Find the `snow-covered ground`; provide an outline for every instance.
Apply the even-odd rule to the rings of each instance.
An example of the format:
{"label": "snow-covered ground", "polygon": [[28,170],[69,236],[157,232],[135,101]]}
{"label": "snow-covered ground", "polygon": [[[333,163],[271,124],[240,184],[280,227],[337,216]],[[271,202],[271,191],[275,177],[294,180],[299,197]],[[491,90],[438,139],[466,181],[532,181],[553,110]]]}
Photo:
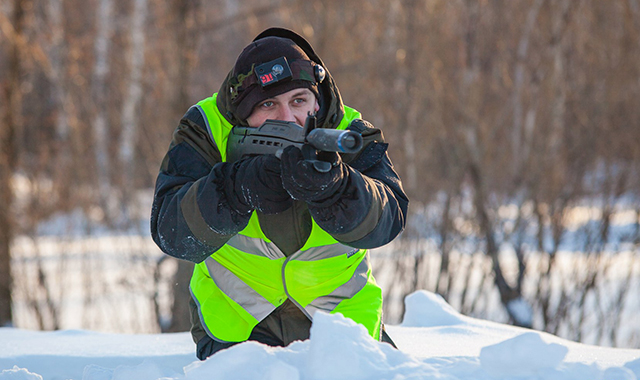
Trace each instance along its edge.
{"label": "snow-covered ground", "polygon": [[364,328],[338,315],[316,315],[310,340],[293,344],[285,348],[273,348],[252,342],[243,343],[217,354],[202,363],[194,357],[194,346],[188,333],[155,335],[110,334],[73,330],[41,332],[7,328],[0,329],[0,380],[74,379],[79,380],[129,380],[294,379],[419,379],[480,380],[487,379],[522,380],[526,379],[625,380],[640,380],[640,350],[607,348],[578,344],[547,334],[467,317],[459,314],[440,297],[422,290],[407,297],[403,324],[387,328],[400,349],[396,350],[387,344],[376,342],[368,337]]}

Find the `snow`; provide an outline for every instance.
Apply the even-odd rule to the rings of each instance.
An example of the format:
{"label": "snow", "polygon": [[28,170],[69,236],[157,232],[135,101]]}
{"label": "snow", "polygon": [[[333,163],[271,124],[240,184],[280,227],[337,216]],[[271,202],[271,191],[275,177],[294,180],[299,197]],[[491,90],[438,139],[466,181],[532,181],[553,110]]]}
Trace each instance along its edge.
{"label": "snow", "polygon": [[198,361],[194,354],[194,346],[189,333],[165,334],[111,334],[74,330],[47,332],[0,328],[0,380],[132,380],[289,379],[293,380],[314,379],[367,379],[526,380],[541,379],[636,380],[640,378],[640,350],[597,347],[571,342],[545,333],[471,318],[458,313],[439,296],[425,291],[419,291],[406,298],[406,314],[401,325],[386,327],[400,349],[370,339],[363,327],[339,315],[316,314],[309,340],[292,344],[284,348],[275,348],[252,342],[243,343],[221,352],[205,361]]}

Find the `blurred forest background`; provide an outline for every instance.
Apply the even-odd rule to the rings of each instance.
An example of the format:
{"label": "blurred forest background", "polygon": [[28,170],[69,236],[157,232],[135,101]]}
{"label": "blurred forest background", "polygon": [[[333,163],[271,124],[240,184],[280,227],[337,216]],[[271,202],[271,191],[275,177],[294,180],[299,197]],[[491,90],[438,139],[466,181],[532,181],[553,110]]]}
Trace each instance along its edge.
{"label": "blurred forest background", "polygon": [[385,132],[391,155],[411,200],[408,227],[399,240],[373,253],[378,279],[385,290],[387,323],[401,323],[404,296],[418,288],[437,292],[462,313],[547,331],[575,341],[611,346],[640,348],[640,142],[640,0],[350,0],[209,0],[89,0],[0,0],[0,325],[39,329],[77,328],[139,333],[188,330],[187,299],[191,265],[163,256],[150,240],[148,221],[155,177],[177,123],[189,106],[215,92],[242,48],[267,26],[284,26],[302,33],[315,47],[339,85],[344,100]]}

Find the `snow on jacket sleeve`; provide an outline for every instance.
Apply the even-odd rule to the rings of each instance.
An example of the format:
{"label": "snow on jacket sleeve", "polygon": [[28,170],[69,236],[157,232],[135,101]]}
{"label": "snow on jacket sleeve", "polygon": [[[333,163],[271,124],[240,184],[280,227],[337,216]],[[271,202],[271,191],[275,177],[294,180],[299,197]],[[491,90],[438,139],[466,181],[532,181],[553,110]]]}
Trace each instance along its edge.
{"label": "snow on jacket sleeve", "polygon": [[381,131],[373,127],[370,123],[357,119],[348,128],[362,133],[365,143],[362,152],[355,157],[343,157],[348,164],[349,180],[346,190],[338,201],[329,207],[317,207],[309,205],[310,212],[318,225],[340,242],[358,248],[375,248],[389,243],[404,229],[409,201],[402,187],[401,181],[387,153],[388,144],[385,143]]}
{"label": "snow on jacket sleeve", "polygon": [[221,156],[205,127],[203,116],[197,108],[192,107],[183,117],[173,136],[169,150],[164,158],[157,178],[151,216],[151,233],[153,239],[163,252],[177,258],[199,263],[215,252],[233,236],[248,225],[250,214],[246,215],[240,214],[228,206],[222,188],[224,179],[220,171]]}

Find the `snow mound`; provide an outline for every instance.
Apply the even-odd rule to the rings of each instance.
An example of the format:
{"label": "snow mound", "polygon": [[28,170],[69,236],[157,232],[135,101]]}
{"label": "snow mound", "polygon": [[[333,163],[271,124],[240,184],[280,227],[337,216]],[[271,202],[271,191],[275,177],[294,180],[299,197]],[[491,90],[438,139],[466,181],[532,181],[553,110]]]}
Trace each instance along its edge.
{"label": "snow mound", "polygon": [[0,380],[43,380],[43,377],[37,374],[32,373],[27,370],[28,369],[20,368],[17,366],[15,366],[11,369],[3,370],[0,374]]}
{"label": "snow mound", "polygon": [[481,348],[480,361],[482,367],[486,372],[495,377],[500,375],[517,377],[518,376],[529,376],[538,372],[556,368],[563,360],[568,352],[568,348],[559,344],[553,343],[545,343],[539,333],[525,333],[516,337],[494,345]]}
{"label": "snow mound", "polygon": [[329,379],[338,380],[379,379],[406,378],[398,375],[413,376],[417,379],[437,376],[436,369],[394,348],[388,344],[375,341],[368,334],[365,328],[339,314],[335,315],[316,313],[311,331],[311,339],[304,342],[296,342],[286,348],[272,348],[253,342],[247,342],[234,346],[211,357],[204,362],[194,363],[185,369],[185,380],[209,380],[214,373],[222,379],[262,379],[266,380],[287,379]]}
{"label": "snow mound", "polygon": [[464,316],[460,314],[447,303],[442,296],[428,291],[421,290],[408,295],[405,299],[405,313],[401,327],[423,327],[450,326],[463,323]]}
{"label": "snow mound", "polygon": [[640,359],[638,359],[636,360],[630,361],[625,364],[625,367],[634,373],[640,378]]}
{"label": "snow mound", "polygon": [[164,379],[166,380],[178,378],[182,375],[157,363],[145,359],[142,364],[130,366],[128,365],[121,365],[112,370],[98,365],[87,365],[83,371],[82,380],[155,380]]}
{"label": "snow mound", "polygon": [[255,342],[246,342],[222,351],[202,362],[195,362],[185,367],[185,379],[192,380],[210,380],[215,373],[215,378],[226,379],[262,379],[266,380],[277,379],[290,379],[295,380],[300,379],[300,374],[298,369],[287,363],[297,356],[296,342],[285,353],[283,349],[269,347]]}
{"label": "snow mound", "polygon": [[245,342],[218,353],[205,361],[197,361],[193,355],[194,346],[188,333],[175,334],[137,335],[101,334],[81,331],[37,332],[0,327],[0,380],[210,380],[215,379],[262,380],[343,380],[407,380],[432,379],[453,380],[638,380],[640,373],[640,350],[622,350],[582,345],[557,338],[551,335],[474,319],[458,314],[439,296],[426,292],[417,292],[408,297],[404,326],[390,326],[389,330],[400,350],[371,338],[364,327],[340,315],[316,313],[309,340],[292,344],[287,347],[271,347],[254,342]]}
{"label": "snow mound", "polygon": [[[215,373],[214,378],[247,380],[252,379],[276,380],[280,379],[307,380],[331,379],[335,380],[422,379],[469,380],[474,379],[509,380],[537,379],[564,380],[603,379],[610,380],[638,380],[631,369],[623,367],[612,367],[604,370],[595,364],[567,362],[565,358],[569,349],[561,344],[544,342],[540,333],[527,332],[481,349],[478,357],[435,357],[420,358],[393,348],[388,344],[375,341],[368,335],[365,328],[342,316],[317,313],[314,318],[310,341],[297,342],[285,348],[268,347],[254,342],[242,343],[217,354],[203,362],[196,362],[185,368],[185,375],[179,380],[210,380]],[[438,323],[461,323],[461,319],[446,308],[437,309],[442,304],[437,296],[424,293],[412,297],[413,301],[428,298],[430,302],[417,302],[421,307],[417,311],[407,307],[407,313],[418,316],[426,314],[431,318],[438,317]],[[441,344],[435,341],[426,341],[422,344]]]}

